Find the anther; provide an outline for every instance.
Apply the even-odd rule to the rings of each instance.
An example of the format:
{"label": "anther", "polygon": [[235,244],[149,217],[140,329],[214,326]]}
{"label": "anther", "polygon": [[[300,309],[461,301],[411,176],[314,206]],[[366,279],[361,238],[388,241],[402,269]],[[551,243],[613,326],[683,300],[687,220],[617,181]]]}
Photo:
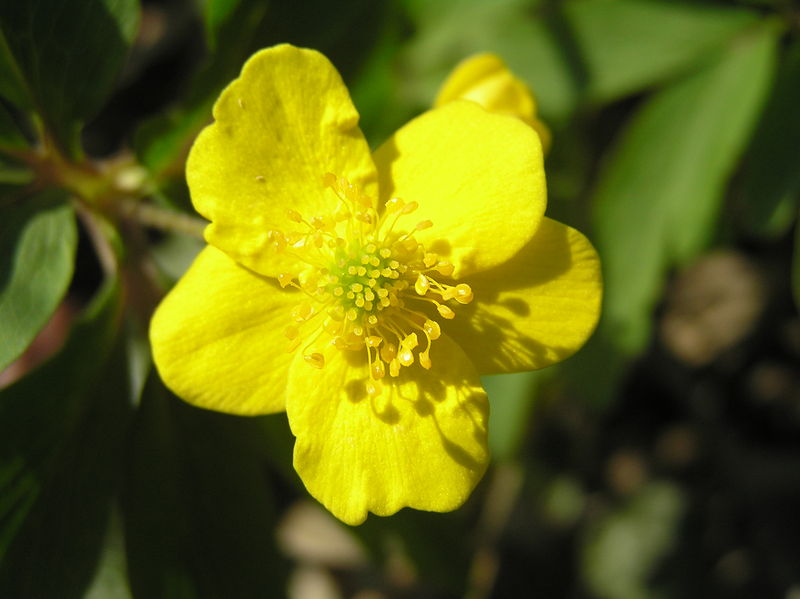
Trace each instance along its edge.
{"label": "anther", "polygon": [[443,261],[438,263],[435,269],[441,274],[448,277],[452,275],[454,271],[454,265],[446,261]]}
{"label": "anther", "polygon": [[437,264],[438,260],[438,255],[434,253],[426,253],[423,258],[423,262],[426,268],[430,268]]}
{"label": "anther", "polygon": [[405,203],[399,198],[390,198],[385,204],[386,211],[390,214],[398,211],[402,209]]}
{"label": "anther", "polygon": [[422,367],[426,369],[430,369],[432,365],[431,359],[430,358],[429,353],[426,349],[426,351],[419,353],[419,362]]}
{"label": "anther", "polygon": [[447,319],[453,319],[455,316],[455,312],[447,306],[443,304],[437,305],[437,310],[441,316]]}
{"label": "anther", "polygon": [[470,286],[466,284],[462,283],[456,286],[455,291],[455,297],[456,301],[462,304],[467,304],[471,302],[473,298],[473,293]]}
{"label": "anther", "polygon": [[423,325],[423,329],[427,335],[431,340],[435,340],[439,338],[441,334],[441,330],[439,324],[432,320],[426,320]]}
{"label": "anther", "polygon": [[370,397],[375,397],[381,394],[382,388],[381,384],[378,381],[368,380],[365,386],[367,393]]}
{"label": "anther", "polygon": [[292,317],[298,322],[308,321],[315,312],[314,307],[308,303],[303,303],[296,307],[292,311]]}
{"label": "anther", "polygon": [[281,288],[285,288],[292,283],[293,278],[291,274],[287,273],[279,273],[277,277]]}
{"label": "anther", "polygon": [[391,343],[385,343],[380,349],[380,356],[383,361],[389,363],[396,357],[397,352],[397,348],[395,344]]}
{"label": "anther", "polygon": [[424,274],[420,273],[417,278],[415,285],[415,290],[418,295],[425,295],[430,288],[430,284],[428,278]]}
{"label": "anther", "polygon": [[418,346],[418,338],[416,334],[412,332],[403,339],[401,343],[401,347],[407,349],[412,350]]}
{"label": "anther", "polygon": [[389,362],[389,370],[390,376],[395,377],[399,376],[400,367],[400,363],[396,357]]}
{"label": "anther", "polygon": [[415,228],[418,231],[424,230],[429,228],[433,226],[433,224],[431,220],[426,220],[418,223]]}
{"label": "anther", "polygon": [[310,365],[318,369],[324,368],[325,364],[325,360],[324,356],[320,353],[314,352],[316,353],[308,354],[303,356],[305,361]]}
{"label": "anther", "polygon": [[418,208],[418,204],[416,201],[412,201],[403,206],[403,207],[401,211],[402,214],[407,215],[412,213]]}
{"label": "anther", "polygon": [[296,211],[292,209],[288,209],[287,212],[287,217],[292,221],[296,223],[298,223],[302,222],[302,216]]}
{"label": "anther", "polygon": [[371,370],[371,375],[373,379],[382,379],[385,375],[385,365],[383,361],[377,360],[372,363]]}
{"label": "anther", "polygon": [[400,364],[407,367],[414,363],[414,355],[410,348],[404,348],[399,352],[397,360],[399,360]]}

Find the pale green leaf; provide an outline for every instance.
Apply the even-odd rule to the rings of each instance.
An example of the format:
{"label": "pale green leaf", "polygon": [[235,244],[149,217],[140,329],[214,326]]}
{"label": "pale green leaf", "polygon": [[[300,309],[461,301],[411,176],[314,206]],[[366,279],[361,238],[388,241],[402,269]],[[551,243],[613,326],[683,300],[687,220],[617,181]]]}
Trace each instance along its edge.
{"label": "pale green leaf", "polygon": [[714,232],[723,192],[757,119],[772,78],[777,34],[774,28],[766,25],[736,40],[717,62],[668,87],[648,100],[633,118],[606,165],[596,192],[596,240],[603,262],[606,288],[603,330],[618,348],[630,352],[638,351],[648,339],[651,313],[658,298],[668,269],[693,257],[707,245]]}
{"label": "pale green leaf", "polygon": [[565,15],[574,35],[587,75],[586,95],[590,101],[604,102],[638,91],[697,65],[699,61],[711,59],[735,35],[758,20],[759,16],[753,12],[725,6],[714,6],[697,3],[636,0],[576,0],[564,4]]}

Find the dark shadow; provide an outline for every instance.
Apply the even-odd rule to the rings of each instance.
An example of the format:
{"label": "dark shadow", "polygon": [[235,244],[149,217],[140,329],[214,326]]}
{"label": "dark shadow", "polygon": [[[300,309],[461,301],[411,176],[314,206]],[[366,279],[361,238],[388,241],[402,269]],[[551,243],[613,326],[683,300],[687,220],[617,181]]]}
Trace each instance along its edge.
{"label": "dark shadow", "polygon": [[[512,298],[501,300],[500,294],[545,284],[566,273],[572,266],[574,261],[568,237],[568,229],[546,218],[534,237],[509,261],[497,267],[466,278],[465,282],[469,283],[479,300],[457,309],[456,320],[469,319],[472,325],[471,331],[466,335],[459,335],[456,322],[451,328],[445,323],[444,330],[452,333],[457,342],[461,343],[469,353],[478,352],[488,357],[498,373],[523,369],[533,360],[540,361],[548,351],[553,352],[561,359],[568,357],[575,348],[545,345],[533,337],[521,334],[516,328],[511,318],[500,317],[486,309],[487,305],[500,305],[519,318],[530,316],[530,307],[521,300]],[[535,264],[535,271],[530,267]]]}

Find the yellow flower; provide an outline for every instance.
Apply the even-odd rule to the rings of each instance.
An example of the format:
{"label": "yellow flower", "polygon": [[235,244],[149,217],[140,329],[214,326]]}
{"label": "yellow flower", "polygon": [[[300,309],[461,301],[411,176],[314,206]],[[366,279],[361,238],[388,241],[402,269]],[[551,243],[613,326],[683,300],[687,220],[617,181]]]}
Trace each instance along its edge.
{"label": "yellow flower", "polygon": [[434,106],[438,107],[457,99],[472,100],[492,112],[516,116],[534,128],[539,135],[544,151],[548,151],[551,141],[551,135],[548,128],[537,116],[537,105],[534,95],[526,85],[510,71],[504,62],[494,54],[482,53],[465,59],[453,70],[439,90]]}
{"label": "yellow flower", "polygon": [[166,384],[183,399],[200,407],[243,415],[286,411],[295,438],[294,465],[309,492],[341,520],[356,525],[370,512],[387,516],[405,506],[434,511],[454,510],[465,500],[486,469],[488,403],[479,375],[541,368],[571,355],[589,336],[599,313],[600,285],[597,255],[579,232],[544,217],[546,198],[540,143],[534,131],[517,119],[490,113],[471,102],[455,101],[412,120],[372,154],[358,127],[358,116],[336,69],[318,52],[282,45],[256,53],[215,103],[214,122],[199,135],[188,158],[187,177],[195,208],[212,222],[204,233],[209,244],[158,308],[150,328],[155,363]]}

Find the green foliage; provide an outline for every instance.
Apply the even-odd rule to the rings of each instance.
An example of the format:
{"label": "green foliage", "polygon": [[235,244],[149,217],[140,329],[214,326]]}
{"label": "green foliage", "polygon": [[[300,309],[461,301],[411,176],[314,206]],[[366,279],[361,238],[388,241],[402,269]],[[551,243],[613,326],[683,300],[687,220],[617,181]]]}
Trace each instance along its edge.
{"label": "green foliage", "polygon": [[13,117],[10,110],[0,101],[0,145],[7,148],[19,149],[27,147],[27,141],[21,131],[17,123]]}
{"label": "green foliage", "polygon": [[[82,306],[65,344],[40,338],[53,356],[36,369],[19,362],[4,374],[23,377],[0,390],[0,597],[285,597],[290,568],[328,573],[343,595],[514,597],[522,587],[541,597],[788,596],[795,591],[800,532],[778,508],[798,502],[796,373],[779,369],[783,358],[793,366],[798,356],[789,293],[800,307],[800,34],[792,2],[713,0],[436,0],[264,2],[260,0],[170,0],[142,5],[136,0],[12,0],[0,2],[0,372],[24,354],[63,301]],[[184,181],[184,160],[197,134],[210,121],[213,102],[254,51],[282,41],[323,50],[341,70],[361,115],[360,123],[373,147],[429,105],[454,64],[476,52],[495,52],[533,89],[554,144],[548,157],[549,215],[579,227],[598,246],[606,281],[605,309],[599,331],[583,351],[558,369],[484,379],[491,400],[490,443],[495,463],[464,509],[448,515],[404,511],[390,519],[373,518],[344,536],[360,541],[369,556],[356,566],[304,555],[290,565],[275,545],[276,530],[283,539],[291,505],[309,499],[292,467],[292,437],[285,417],[239,418],[190,408],[168,392],[153,371],[145,338],[152,309],[205,243],[185,232],[200,229]],[[770,314],[752,326],[746,345],[703,370],[670,356],[660,311],[676,310],[668,281],[712,248],[743,253],[770,276]],[[125,140],[111,158],[86,155],[79,135],[103,137],[117,124]],[[168,98],[151,88],[161,68],[181,82]],[[683,305],[684,319],[718,307]],[[329,541],[295,524],[317,549]],[[748,569],[725,566],[742,556],[753,556]],[[637,458],[613,463],[620,445]],[[724,484],[745,477],[739,496]]]}
{"label": "green foliage", "polygon": [[25,2],[4,2],[0,11],[0,29],[9,50],[0,62],[6,64],[0,70],[15,73],[16,84],[13,92],[0,88],[12,100],[24,99],[23,107],[34,107],[47,124],[50,131],[69,153],[78,152],[78,134],[82,123],[100,108],[115,81],[137,27],[139,10],[137,0],[85,0],[77,3],[66,0],[32,0]]}
{"label": "green foliage", "polygon": [[269,482],[260,468],[260,450],[254,450],[263,440],[260,421],[215,414],[189,407],[167,392],[154,376],[146,386],[133,431],[134,440],[124,499],[128,567],[133,593],[138,597],[245,597],[255,588],[266,596],[280,596],[285,584],[282,563],[275,550],[271,533],[276,524]]}
{"label": "green foliage", "polygon": [[639,351],[648,340],[650,317],[669,268],[684,263],[705,247],[713,236],[723,191],[757,118],[770,84],[775,59],[776,29],[764,24],[737,39],[717,61],[669,86],[651,98],[638,110],[606,165],[595,195],[597,243],[605,264],[606,298],[604,313],[609,338],[618,347],[629,353]]}
{"label": "green foliage", "polygon": [[4,218],[0,227],[0,320],[3,324],[0,330],[0,371],[12,362],[25,350],[53,313],[63,297],[72,278],[77,240],[74,212],[60,192],[48,192],[24,202],[19,202],[4,208]]}
{"label": "green foliage", "polygon": [[109,283],[77,324],[62,351],[34,375],[0,392],[0,485],[0,595],[7,597],[80,597],[92,576],[109,514],[110,501],[117,484],[129,403],[126,383],[124,355],[116,342],[121,308],[118,285]]}
{"label": "green foliage", "polygon": [[711,60],[733,36],[758,21],[758,15],[749,11],[732,9],[728,7],[686,3],[643,2],[639,0],[596,0],[567,2],[564,6],[565,16],[581,58],[586,74],[586,96],[590,102],[606,102],[640,91]]}
{"label": "green foliage", "polygon": [[796,215],[800,188],[800,130],[800,112],[797,108],[800,104],[800,42],[796,41],[788,49],[776,77],[775,85],[748,153],[740,200],[742,213],[741,223],[750,230],[763,235],[783,233],[790,227]]}

